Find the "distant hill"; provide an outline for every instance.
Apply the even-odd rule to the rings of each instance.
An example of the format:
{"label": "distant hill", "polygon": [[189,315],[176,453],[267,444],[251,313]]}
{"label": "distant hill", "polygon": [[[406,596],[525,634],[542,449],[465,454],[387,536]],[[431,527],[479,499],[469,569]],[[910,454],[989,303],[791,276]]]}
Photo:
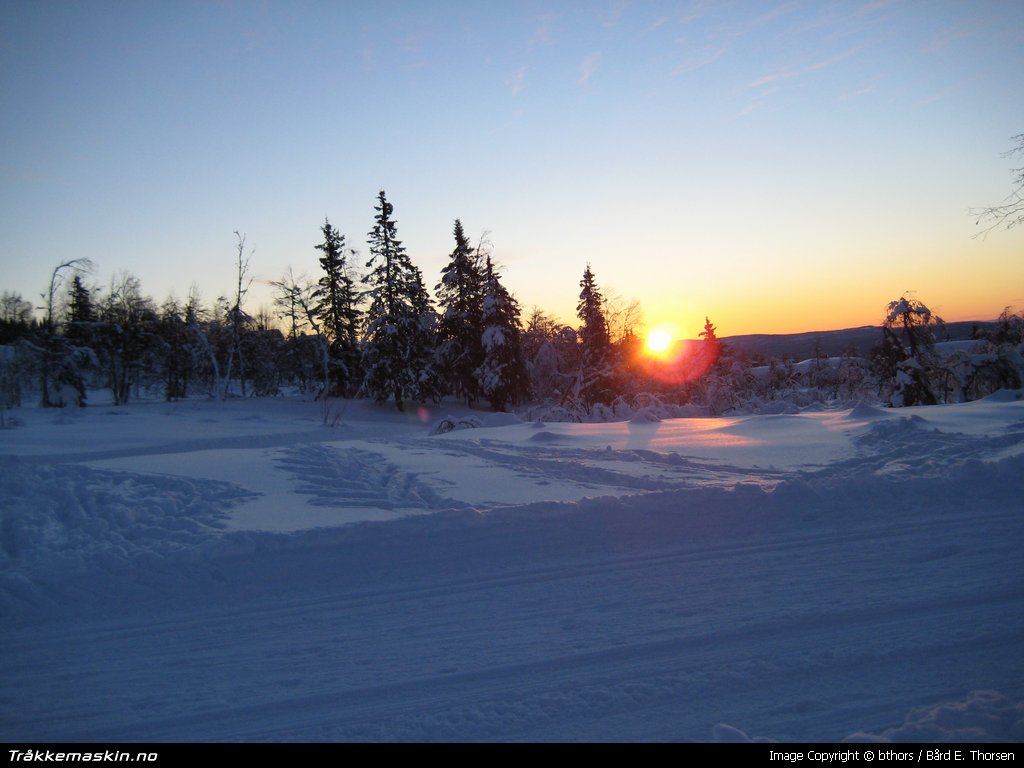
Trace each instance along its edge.
{"label": "distant hill", "polygon": [[[866,355],[882,336],[881,328],[876,326],[864,326],[849,329],[791,334],[754,334],[723,337],[722,341],[733,347],[749,353],[781,358],[807,359],[819,354],[830,356],[841,356],[846,350],[855,349],[861,356]],[[970,339],[975,328],[986,330],[996,326],[993,322],[978,321],[951,322],[945,325],[945,333],[939,340],[963,340]]]}

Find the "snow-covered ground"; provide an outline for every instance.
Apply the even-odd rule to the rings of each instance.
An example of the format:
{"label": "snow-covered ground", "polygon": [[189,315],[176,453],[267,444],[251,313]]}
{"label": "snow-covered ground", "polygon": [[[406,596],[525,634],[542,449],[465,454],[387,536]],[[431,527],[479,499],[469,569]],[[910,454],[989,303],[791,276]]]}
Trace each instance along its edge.
{"label": "snow-covered ground", "polygon": [[294,399],[97,405],[78,411],[15,410],[18,427],[0,431],[0,732],[2,740],[729,740],[758,737],[782,740],[1024,740],[1024,399],[1021,392],[1001,392],[981,402],[890,411],[874,407],[783,415],[588,424],[522,423],[507,415],[475,414],[482,427],[430,434],[442,416],[467,416],[458,406],[400,414],[362,402],[335,404],[325,427],[321,405]]}

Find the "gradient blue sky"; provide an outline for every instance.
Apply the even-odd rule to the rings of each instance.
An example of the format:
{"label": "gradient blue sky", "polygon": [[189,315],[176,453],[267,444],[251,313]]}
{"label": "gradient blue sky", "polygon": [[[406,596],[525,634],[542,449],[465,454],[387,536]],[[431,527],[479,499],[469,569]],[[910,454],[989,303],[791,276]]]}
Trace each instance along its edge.
{"label": "gradient blue sky", "polygon": [[270,303],[268,282],[288,268],[315,275],[319,227],[326,215],[365,256],[376,193],[385,188],[408,251],[432,286],[452,247],[451,225],[458,216],[474,238],[487,231],[509,286],[527,310],[534,304],[573,322],[579,279],[588,261],[605,291],[641,301],[648,324],[671,321],[692,337],[709,314],[722,334],[816,330],[880,322],[884,304],[909,289],[947,319],[994,317],[1006,304],[1024,309],[1024,228],[979,239],[969,207],[998,203],[1011,189],[1010,137],[1024,131],[1024,3],[1018,2],[228,2],[8,2],[0,10],[0,285],[35,300],[59,261],[84,256],[96,262],[95,283],[128,269],[158,301],[197,282],[207,301],[231,290],[236,229],[247,234],[256,282],[247,309]]}

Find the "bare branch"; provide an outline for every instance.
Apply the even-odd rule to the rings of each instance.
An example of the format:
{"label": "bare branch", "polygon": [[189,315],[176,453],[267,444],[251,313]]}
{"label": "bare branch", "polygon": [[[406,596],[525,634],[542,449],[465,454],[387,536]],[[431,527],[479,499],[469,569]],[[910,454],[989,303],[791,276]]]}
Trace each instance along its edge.
{"label": "bare branch", "polygon": [[64,281],[65,271],[69,270],[74,274],[91,272],[94,266],[92,261],[87,258],[77,258],[62,263],[53,269],[47,293],[41,295],[45,302],[44,308],[45,312],[44,323],[47,328],[52,331],[53,327],[53,309],[57,294]]}
{"label": "bare branch", "polygon": [[[977,218],[976,225],[980,225],[984,221],[988,226],[971,237],[985,239],[990,232],[999,229],[1011,230],[1024,222],[1024,167],[1011,169],[1015,187],[1000,205],[973,208],[969,209],[969,213]],[[1016,142],[1016,146],[1000,155],[1005,158],[1010,158],[1018,154],[1024,156],[1024,133],[1012,137],[1012,141]]]}

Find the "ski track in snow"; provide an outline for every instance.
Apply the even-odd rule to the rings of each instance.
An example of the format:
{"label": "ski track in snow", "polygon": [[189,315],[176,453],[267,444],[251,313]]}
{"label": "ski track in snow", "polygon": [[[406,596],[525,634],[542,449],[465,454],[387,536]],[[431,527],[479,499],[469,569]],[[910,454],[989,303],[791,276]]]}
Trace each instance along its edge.
{"label": "ski track in snow", "polygon": [[367,451],[328,444],[316,444],[291,447],[278,459],[278,464],[300,480],[296,493],[310,497],[309,503],[322,506],[376,507],[389,510],[439,510],[461,505],[442,496],[411,473],[405,472],[378,455]]}
{"label": "ski track in snow", "polygon": [[[252,449],[291,491],[294,506],[382,510],[392,519],[284,534],[230,529],[224,523],[244,512],[252,491],[235,481],[94,468],[154,453],[108,449],[0,460],[0,611],[0,737],[7,741],[255,740],[729,740],[753,735],[782,740],[837,740],[850,738],[1022,740],[1024,616],[1024,424],[1019,403],[984,403],[953,410],[915,409],[907,416],[854,408],[844,450],[829,461],[782,469],[687,449],[597,446],[594,425],[532,430],[474,430],[427,438],[422,430],[306,430],[178,442],[179,452]],[[802,427],[793,417],[727,427],[779,433]],[[528,504],[500,502],[504,488],[474,485],[490,477],[497,485],[519,484]]]}

